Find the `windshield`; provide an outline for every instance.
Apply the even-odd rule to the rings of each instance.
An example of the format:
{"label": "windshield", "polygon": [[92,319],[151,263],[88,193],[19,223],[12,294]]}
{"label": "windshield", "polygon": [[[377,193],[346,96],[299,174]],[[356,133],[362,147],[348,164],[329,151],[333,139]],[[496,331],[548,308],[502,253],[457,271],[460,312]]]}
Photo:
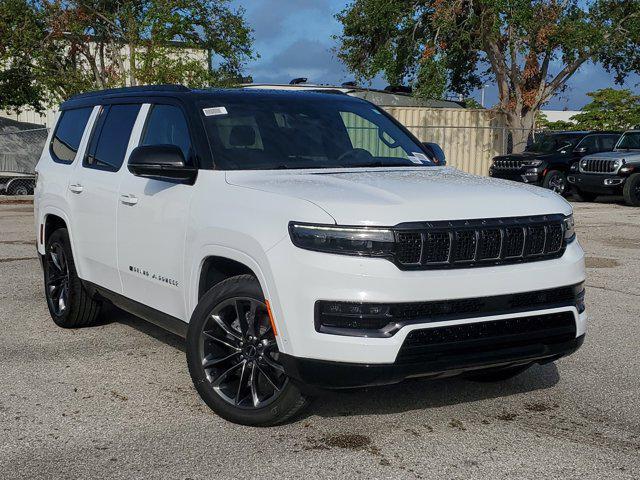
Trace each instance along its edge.
{"label": "windshield", "polygon": [[625,132],[621,137],[618,142],[615,148],[617,150],[640,150],[640,132]]}
{"label": "windshield", "polygon": [[536,141],[527,147],[525,151],[541,153],[551,153],[563,148],[572,149],[578,142],[581,137],[578,135],[573,134],[553,135],[548,134],[539,136]]}
{"label": "windshield", "polygon": [[202,109],[215,163],[218,168],[230,170],[269,169],[305,169],[350,167],[427,166],[433,165],[420,146],[375,106],[367,103],[324,95],[316,98],[290,96],[278,98],[248,96],[244,98],[221,99],[216,105],[210,101],[202,105]]}

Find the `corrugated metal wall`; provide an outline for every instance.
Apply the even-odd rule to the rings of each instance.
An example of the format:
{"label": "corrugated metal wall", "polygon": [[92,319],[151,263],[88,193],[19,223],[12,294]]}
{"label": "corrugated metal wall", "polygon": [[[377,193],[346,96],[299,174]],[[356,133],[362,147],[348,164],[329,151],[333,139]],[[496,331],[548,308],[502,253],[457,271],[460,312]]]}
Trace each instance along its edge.
{"label": "corrugated metal wall", "polygon": [[51,128],[53,125],[56,110],[52,109],[44,111],[41,114],[29,109],[17,114],[15,112],[11,112],[0,110],[0,117],[8,118],[13,120],[45,126]]}
{"label": "corrugated metal wall", "polygon": [[407,127],[422,141],[429,141],[437,143],[442,147],[446,155],[448,164],[470,173],[481,175],[487,175],[492,157],[506,152],[508,131],[505,126],[504,117],[488,110],[454,109],[439,109],[419,107],[382,107]]}

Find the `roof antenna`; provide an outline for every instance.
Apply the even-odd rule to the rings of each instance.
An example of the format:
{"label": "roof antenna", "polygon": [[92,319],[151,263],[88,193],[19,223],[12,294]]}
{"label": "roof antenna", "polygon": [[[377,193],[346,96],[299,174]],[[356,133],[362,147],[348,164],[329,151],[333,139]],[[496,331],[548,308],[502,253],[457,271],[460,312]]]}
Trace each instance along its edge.
{"label": "roof antenna", "polygon": [[290,81],[289,84],[292,85],[296,85],[306,83],[308,79],[304,77],[298,77],[300,78],[295,78]]}

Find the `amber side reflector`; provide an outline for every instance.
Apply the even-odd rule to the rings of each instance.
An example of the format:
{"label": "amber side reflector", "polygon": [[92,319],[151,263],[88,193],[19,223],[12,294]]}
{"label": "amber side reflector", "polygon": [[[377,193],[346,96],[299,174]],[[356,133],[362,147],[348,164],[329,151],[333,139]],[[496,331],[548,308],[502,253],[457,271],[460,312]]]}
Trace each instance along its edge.
{"label": "amber side reflector", "polygon": [[270,306],[269,300],[265,300],[266,305],[271,327],[274,333],[274,337],[278,335],[273,316]]}
{"label": "amber side reflector", "polygon": [[44,243],[44,224],[41,224],[40,227],[40,244],[43,245]]}

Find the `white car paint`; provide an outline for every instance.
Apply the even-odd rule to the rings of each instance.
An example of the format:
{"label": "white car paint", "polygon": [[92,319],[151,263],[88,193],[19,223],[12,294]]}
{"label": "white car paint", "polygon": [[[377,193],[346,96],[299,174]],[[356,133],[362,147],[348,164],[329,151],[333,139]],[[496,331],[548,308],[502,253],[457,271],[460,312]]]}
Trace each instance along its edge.
{"label": "white car paint", "polygon": [[[432,328],[435,324],[418,324],[403,328],[391,338],[364,338],[322,334],[314,330],[314,305],[317,300],[395,302],[466,298],[522,292],[580,283],[585,279],[584,254],[577,240],[570,244],[561,258],[537,262],[470,269],[403,271],[387,260],[311,252],[293,246],[287,229],[290,221],[330,224],[389,226],[408,221],[508,217],[554,213],[571,214],[571,207],[565,200],[548,190],[468,175],[449,168],[410,168],[271,171],[234,171],[200,170],[194,186],[171,184],[133,176],[126,167],[129,154],[139,142],[149,107],[146,103],[141,109],[131,135],[124,164],[118,172],[87,171],[81,163],[99,107],[95,108],[85,130],[78,155],[71,166],[54,163],[46,147],[37,166],[39,176],[35,196],[36,227],[38,232],[49,214],[58,215],[67,222],[80,277],[188,323],[198,301],[198,287],[203,260],[214,255],[239,261],[253,270],[269,300],[278,332],[277,340],[280,351],[301,357],[348,362],[373,363],[393,362],[406,335],[413,329]],[[587,318],[573,307],[563,307],[575,315],[578,337],[585,332]],[[175,285],[130,270],[131,265],[174,280]],[[502,318],[504,316],[438,322],[437,326]],[[70,185],[83,185],[80,194],[69,190]],[[38,252],[44,255],[44,245],[39,237]],[[541,313],[559,310],[536,310]]]}

